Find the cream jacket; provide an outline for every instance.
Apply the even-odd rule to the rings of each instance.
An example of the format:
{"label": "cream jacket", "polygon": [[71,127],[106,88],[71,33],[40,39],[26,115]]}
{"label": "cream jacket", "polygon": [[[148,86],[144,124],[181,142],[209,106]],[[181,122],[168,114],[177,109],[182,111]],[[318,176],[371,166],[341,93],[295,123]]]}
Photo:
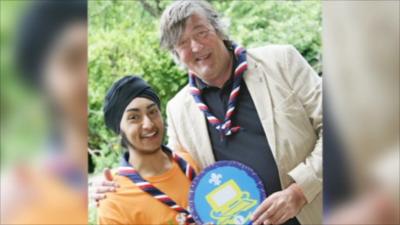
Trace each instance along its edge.
{"label": "cream jacket", "polygon": [[[308,202],[297,216],[297,218],[301,224],[322,224],[322,86],[321,79],[294,47],[286,45],[271,45],[247,50],[248,71],[244,74],[244,79],[253,100],[278,168],[281,185],[284,189],[294,182],[301,186]],[[169,139],[169,146],[173,149],[186,149],[198,163],[201,168],[211,165],[215,162],[207,129],[206,119],[195,103],[186,85],[167,105],[167,131]]]}

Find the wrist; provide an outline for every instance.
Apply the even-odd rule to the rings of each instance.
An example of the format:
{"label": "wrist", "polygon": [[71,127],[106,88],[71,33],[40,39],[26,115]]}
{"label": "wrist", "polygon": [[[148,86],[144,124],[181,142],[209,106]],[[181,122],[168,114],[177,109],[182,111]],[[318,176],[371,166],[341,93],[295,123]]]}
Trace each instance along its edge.
{"label": "wrist", "polygon": [[307,200],[302,189],[297,183],[294,183],[289,186],[289,187],[292,191],[297,197],[297,199],[299,199],[302,205],[305,205],[307,202]]}

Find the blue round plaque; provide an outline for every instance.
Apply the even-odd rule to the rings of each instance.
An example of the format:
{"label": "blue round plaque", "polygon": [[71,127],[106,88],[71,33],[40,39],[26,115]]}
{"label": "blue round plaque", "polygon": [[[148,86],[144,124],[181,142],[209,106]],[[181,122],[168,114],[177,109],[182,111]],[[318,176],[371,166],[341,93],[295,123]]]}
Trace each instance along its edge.
{"label": "blue round plaque", "polygon": [[241,163],[234,161],[219,161],[203,170],[193,181],[191,186],[189,203],[190,205],[190,211],[197,224],[251,224],[251,215],[259,205],[266,197],[263,184],[255,172],[247,166]]}

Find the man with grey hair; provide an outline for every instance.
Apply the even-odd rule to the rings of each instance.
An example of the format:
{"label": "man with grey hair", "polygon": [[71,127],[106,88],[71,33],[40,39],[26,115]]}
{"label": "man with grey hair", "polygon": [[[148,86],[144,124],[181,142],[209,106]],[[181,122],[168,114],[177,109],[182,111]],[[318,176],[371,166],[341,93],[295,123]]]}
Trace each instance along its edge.
{"label": "man with grey hair", "polygon": [[321,80],[293,46],[273,45],[246,50],[232,42],[226,33],[220,16],[207,1],[174,1],[163,13],[160,26],[161,36],[161,46],[169,50],[177,62],[188,70],[189,82],[167,105],[167,115],[169,146],[173,149],[186,149],[202,168],[221,160],[233,160],[238,161],[254,169],[263,182],[268,196],[253,214],[253,224],[322,224],[322,101]]}
{"label": "man with grey hair", "polygon": [[322,103],[321,80],[294,47],[275,45],[246,50],[233,43],[226,33],[220,16],[207,1],[175,1],[163,13],[160,26],[161,38],[161,46],[169,50],[180,64],[188,69],[189,83],[167,104],[167,109],[169,145],[174,149],[186,149],[203,168],[219,160],[236,160],[253,168],[263,181],[268,197],[255,212],[253,218],[254,224],[318,224],[322,222],[321,192],[322,188]]}

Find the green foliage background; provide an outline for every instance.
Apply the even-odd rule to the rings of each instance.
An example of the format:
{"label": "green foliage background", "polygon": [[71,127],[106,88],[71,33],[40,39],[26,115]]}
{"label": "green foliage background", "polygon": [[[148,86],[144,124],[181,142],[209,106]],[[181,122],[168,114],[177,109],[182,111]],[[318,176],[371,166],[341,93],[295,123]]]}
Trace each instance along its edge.
{"label": "green foliage background", "polygon": [[[159,13],[171,2],[165,1],[145,1],[146,6],[141,1],[89,1],[89,126],[89,148],[96,153],[91,157],[94,163],[94,172],[97,173],[105,167],[115,167],[118,162],[118,157],[120,148],[118,137],[106,128],[103,121],[102,106],[105,94],[113,82],[125,75],[131,74],[140,75],[154,87],[162,100],[163,113],[167,101],[177,93],[187,82],[186,73],[178,68],[174,63],[168,52],[159,48],[158,30],[159,20]],[[230,25],[230,35],[232,39],[248,48],[270,44],[292,44],[297,48],[318,73],[321,73],[321,10],[319,1],[211,1],[214,6],[225,18]]]}

